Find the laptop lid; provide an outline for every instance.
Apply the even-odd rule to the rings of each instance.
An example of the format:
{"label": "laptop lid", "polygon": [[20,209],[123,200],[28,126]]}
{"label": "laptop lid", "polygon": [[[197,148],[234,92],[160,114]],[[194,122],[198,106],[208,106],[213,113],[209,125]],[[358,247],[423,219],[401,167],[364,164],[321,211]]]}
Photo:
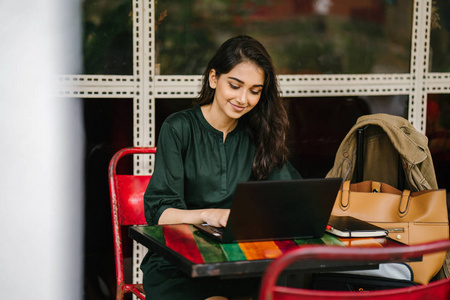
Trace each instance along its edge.
{"label": "laptop lid", "polygon": [[[288,239],[311,238],[323,237],[339,188],[342,182],[342,178],[326,178],[320,179],[284,180],[276,181],[253,181],[238,183],[235,193],[227,225],[223,230],[222,237],[218,238],[217,233],[210,235],[224,243]],[[204,226],[198,225],[199,230],[205,231]]]}

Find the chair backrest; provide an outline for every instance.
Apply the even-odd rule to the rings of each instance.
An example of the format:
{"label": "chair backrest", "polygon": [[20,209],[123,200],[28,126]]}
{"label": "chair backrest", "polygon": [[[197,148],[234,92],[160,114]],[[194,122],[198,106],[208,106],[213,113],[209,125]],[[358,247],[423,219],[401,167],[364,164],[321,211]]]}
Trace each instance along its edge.
{"label": "chair backrest", "polygon": [[446,250],[450,250],[450,240],[443,240],[424,244],[420,244],[402,247],[382,248],[356,248],[333,246],[306,246],[289,251],[271,263],[265,273],[263,279],[260,292],[260,299],[269,300],[285,300],[289,299],[316,300],[358,299],[371,300],[407,300],[430,299],[437,300],[450,299],[450,278],[444,279],[424,285],[420,285],[403,288],[360,292],[315,290],[278,286],[276,285],[277,279],[282,271],[287,267],[295,262],[303,260],[331,261],[344,260],[352,261],[357,260],[366,260],[382,262],[391,262],[403,260],[421,256],[425,254]]}
{"label": "chair backrest", "polygon": [[117,174],[117,166],[120,159],[127,155],[138,154],[156,154],[156,147],[135,147],[133,148],[125,148],[117,152],[112,158],[110,162],[108,171],[113,229],[114,244],[116,271],[117,293],[122,295],[125,292],[134,292],[135,288],[132,284],[127,285],[124,281],[122,241],[121,227],[127,225],[142,225],[146,224],[144,213],[143,195],[146,189],[151,177],[150,175],[139,175]]}

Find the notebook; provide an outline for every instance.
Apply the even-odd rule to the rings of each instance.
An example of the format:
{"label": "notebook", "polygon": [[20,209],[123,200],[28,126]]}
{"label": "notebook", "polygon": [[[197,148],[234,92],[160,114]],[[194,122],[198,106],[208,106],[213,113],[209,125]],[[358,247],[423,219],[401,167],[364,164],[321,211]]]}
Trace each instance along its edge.
{"label": "notebook", "polygon": [[276,181],[254,181],[238,183],[226,228],[213,227],[206,224],[194,224],[198,230],[223,243],[292,239],[320,238],[325,232],[338,191],[342,182],[342,178],[327,178],[321,179],[284,180]]}
{"label": "notebook", "polygon": [[337,236],[342,237],[383,237],[388,235],[388,231],[378,226],[372,224],[368,222],[355,218],[351,216],[331,216],[327,227],[326,231]]}

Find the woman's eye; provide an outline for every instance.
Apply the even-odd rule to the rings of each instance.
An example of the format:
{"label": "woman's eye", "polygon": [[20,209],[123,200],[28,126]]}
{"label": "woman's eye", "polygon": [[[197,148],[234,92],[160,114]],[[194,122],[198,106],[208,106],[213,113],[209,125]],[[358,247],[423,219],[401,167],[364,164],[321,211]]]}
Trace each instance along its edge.
{"label": "woman's eye", "polygon": [[236,89],[240,88],[239,87],[239,86],[234,85],[230,83],[231,84],[229,84],[231,88]]}
{"label": "woman's eye", "polygon": [[250,92],[255,95],[259,95],[261,91],[255,91],[251,90]]}

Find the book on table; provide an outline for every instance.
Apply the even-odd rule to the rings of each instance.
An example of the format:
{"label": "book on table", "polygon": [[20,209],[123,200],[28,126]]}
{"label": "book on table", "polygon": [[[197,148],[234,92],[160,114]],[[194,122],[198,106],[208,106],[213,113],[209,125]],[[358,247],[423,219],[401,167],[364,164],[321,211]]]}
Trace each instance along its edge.
{"label": "book on table", "polygon": [[380,227],[365,221],[349,216],[336,216],[332,215],[329,220],[328,225],[326,229],[327,232],[340,237],[382,237],[388,235],[388,231]]}

